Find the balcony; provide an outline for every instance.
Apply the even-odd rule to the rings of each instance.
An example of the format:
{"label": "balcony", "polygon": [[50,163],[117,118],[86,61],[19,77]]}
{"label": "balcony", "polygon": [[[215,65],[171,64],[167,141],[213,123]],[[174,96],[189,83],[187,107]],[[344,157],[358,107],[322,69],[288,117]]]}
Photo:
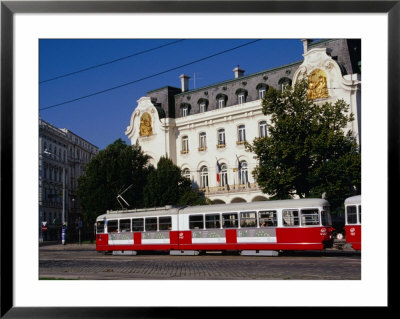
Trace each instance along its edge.
{"label": "balcony", "polygon": [[211,187],[199,188],[198,190],[204,193],[205,195],[222,194],[238,193],[243,192],[251,192],[260,191],[261,189],[259,188],[257,183],[245,183],[247,184],[242,184],[230,185]]}
{"label": "balcony", "polygon": [[225,148],[226,146],[226,144],[217,144],[216,147],[219,148]]}

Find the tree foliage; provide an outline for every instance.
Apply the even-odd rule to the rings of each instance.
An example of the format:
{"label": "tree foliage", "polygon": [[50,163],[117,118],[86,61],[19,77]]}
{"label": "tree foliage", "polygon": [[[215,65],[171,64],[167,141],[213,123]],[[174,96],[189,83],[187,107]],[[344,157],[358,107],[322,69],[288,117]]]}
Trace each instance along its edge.
{"label": "tree foliage", "polygon": [[133,207],[138,208],[143,206],[143,186],[151,169],[148,165],[148,156],[143,154],[139,146],[129,146],[122,140],[118,139],[96,155],[86,166],[85,173],[79,177],[77,192],[83,211],[84,222],[90,224],[94,223],[96,217],[110,209],[121,209],[116,197],[122,191],[131,185],[133,186],[123,194],[123,198]]}
{"label": "tree foliage", "polygon": [[255,139],[253,143],[247,146],[249,150],[255,153],[259,163],[253,172],[260,187],[274,199],[281,199],[292,198],[297,195],[301,198],[306,197],[320,197],[324,192],[333,207],[339,207],[343,202],[344,198],[361,192],[361,155],[356,141],[351,131],[344,132],[348,123],[354,120],[353,115],[348,112],[349,107],[343,100],[339,100],[334,103],[317,104],[307,98],[307,80],[297,81],[293,88],[289,87],[283,92],[270,87],[263,101],[263,113],[270,118],[267,137]]}
{"label": "tree foliage", "polygon": [[156,169],[151,171],[148,177],[146,185],[144,189],[144,205],[147,207],[157,207],[167,205],[195,205],[206,204],[205,198],[198,192],[191,187],[191,181],[187,178],[183,177],[180,168],[175,165],[170,158],[161,157],[157,165]]}

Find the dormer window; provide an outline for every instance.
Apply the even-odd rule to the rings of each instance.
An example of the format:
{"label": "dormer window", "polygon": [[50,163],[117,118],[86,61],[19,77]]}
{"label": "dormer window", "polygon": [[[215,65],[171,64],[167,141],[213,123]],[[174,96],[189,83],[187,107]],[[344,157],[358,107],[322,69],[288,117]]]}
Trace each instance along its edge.
{"label": "dormer window", "polygon": [[235,92],[235,93],[237,96],[237,100],[238,104],[244,104],[246,101],[248,93],[247,91],[243,89],[240,89]]}
{"label": "dormer window", "polygon": [[245,103],[245,95],[244,93],[240,93],[238,96],[238,103],[241,104]]}
{"label": "dormer window", "polygon": [[207,110],[208,104],[208,100],[203,98],[200,98],[198,101],[199,108],[199,112],[202,113],[206,112]]}
{"label": "dormer window", "polygon": [[268,85],[265,84],[265,83],[262,83],[258,84],[256,88],[258,93],[258,97],[259,99],[263,99],[265,96],[268,89]]}
{"label": "dormer window", "polygon": [[181,104],[181,113],[182,117],[185,117],[189,115],[190,114],[190,110],[191,108],[190,104],[186,103],[182,103],[184,104]]}
{"label": "dormer window", "polygon": [[227,96],[223,94],[218,94],[216,98],[217,100],[217,108],[219,109],[224,108],[227,104]]}
{"label": "dormer window", "polygon": [[182,109],[182,116],[185,117],[189,115],[189,108],[186,104]]}
{"label": "dormer window", "polygon": [[222,108],[225,107],[225,99],[224,98],[220,98],[219,100],[218,98],[218,108]]}

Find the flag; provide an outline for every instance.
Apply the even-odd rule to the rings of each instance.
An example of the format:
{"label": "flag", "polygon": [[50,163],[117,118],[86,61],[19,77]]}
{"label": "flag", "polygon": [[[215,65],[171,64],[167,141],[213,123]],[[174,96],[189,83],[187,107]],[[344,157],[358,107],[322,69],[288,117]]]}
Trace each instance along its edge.
{"label": "flag", "polygon": [[220,182],[220,177],[221,167],[217,159],[216,168],[216,174],[217,182]]}
{"label": "flag", "polygon": [[237,156],[236,154],[237,159],[238,163],[238,170],[240,175],[241,167],[242,169],[241,163],[238,157]]}

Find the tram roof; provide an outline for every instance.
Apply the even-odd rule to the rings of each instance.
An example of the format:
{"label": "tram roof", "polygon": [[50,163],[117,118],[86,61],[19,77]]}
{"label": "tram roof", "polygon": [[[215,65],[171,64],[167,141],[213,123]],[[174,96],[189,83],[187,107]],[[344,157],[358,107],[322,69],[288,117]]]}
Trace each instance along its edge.
{"label": "tram roof", "polygon": [[168,206],[155,208],[128,210],[108,211],[107,214],[103,214],[97,217],[97,221],[104,218],[111,219],[138,217],[144,217],[158,215],[175,215],[179,213],[191,214],[198,213],[219,213],[237,211],[262,210],[265,209],[280,209],[285,208],[289,209],[305,207],[313,208],[311,207],[329,206],[329,202],[324,199],[314,198],[308,198],[304,199],[291,199],[285,200],[263,201],[239,203],[205,205],[182,207]]}
{"label": "tram roof", "polygon": [[350,197],[345,200],[345,205],[352,204],[360,204],[361,202],[361,195],[358,195]]}

